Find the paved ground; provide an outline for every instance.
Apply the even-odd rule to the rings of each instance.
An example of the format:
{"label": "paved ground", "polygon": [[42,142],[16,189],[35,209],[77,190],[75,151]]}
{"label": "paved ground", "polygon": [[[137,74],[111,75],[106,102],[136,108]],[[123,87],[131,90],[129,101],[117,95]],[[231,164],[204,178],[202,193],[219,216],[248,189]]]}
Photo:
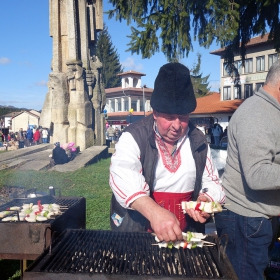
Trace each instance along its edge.
{"label": "paved ground", "polygon": [[76,156],[74,160],[66,164],[62,165],[57,165],[51,168],[50,167],[50,160],[49,156],[52,152],[53,144],[41,144],[39,145],[20,149],[13,151],[4,152],[0,153],[0,170],[11,168],[17,168],[20,170],[37,170],[47,169],[50,171],[54,170],[56,171],[63,172],[74,171],[89,164],[96,162],[102,158],[108,157],[108,146],[93,146],[81,152]]}

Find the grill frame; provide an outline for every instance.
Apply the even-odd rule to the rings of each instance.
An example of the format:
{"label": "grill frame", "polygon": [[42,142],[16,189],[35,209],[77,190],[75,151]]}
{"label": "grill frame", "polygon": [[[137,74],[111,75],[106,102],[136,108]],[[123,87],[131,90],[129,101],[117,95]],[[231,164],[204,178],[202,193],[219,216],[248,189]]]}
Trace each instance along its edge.
{"label": "grill frame", "polygon": [[[154,238],[151,234],[144,232],[120,232],[106,231],[84,230],[73,230],[67,229],[60,237],[55,240],[51,247],[37,258],[34,263],[30,265],[24,273],[24,279],[69,279],[108,279],[143,279],[147,280],[160,279],[211,279],[238,280],[236,275],[226,255],[219,250],[218,242],[215,247],[208,247],[192,249],[176,249],[160,248],[150,245],[155,243]],[[200,269],[203,273],[194,273],[195,270],[200,270],[194,263],[195,259],[203,267]],[[203,257],[199,260],[199,254],[204,254],[208,255],[208,260],[203,261]],[[219,240],[213,237],[206,237],[210,242]],[[216,268],[217,274],[212,272],[216,269],[205,265],[213,262],[212,266]],[[75,256],[75,251],[79,251],[80,256]],[[90,267],[94,269],[94,272],[90,272]],[[138,246],[136,240],[141,241]],[[204,274],[207,270],[208,276]]]}
{"label": "grill frame", "polygon": [[[82,197],[68,197],[64,196],[60,197],[48,196],[40,199],[42,204],[47,203],[56,203],[60,205],[65,205],[70,208],[60,211],[63,213],[54,219],[41,222],[30,223],[25,221],[9,222],[4,222],[0,221],[0,245],[0,258],[4,259],[29,260],[34,260],[44,252],[44,249],[51,244],[51,239],[61,234],[66,228],[83,229],[86,227],[86,200]],[[0,212],[12,206],[22,206],[23,202],[15,200],[9,202],[0,206]]]}

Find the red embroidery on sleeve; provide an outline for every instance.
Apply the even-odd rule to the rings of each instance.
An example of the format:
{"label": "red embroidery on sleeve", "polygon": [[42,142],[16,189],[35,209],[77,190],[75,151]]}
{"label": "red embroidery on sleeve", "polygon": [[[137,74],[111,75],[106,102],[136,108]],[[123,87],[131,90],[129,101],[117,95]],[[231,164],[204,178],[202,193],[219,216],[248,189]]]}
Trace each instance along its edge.
{"label": "red embroidery on sleeve", "polygon": [[142,195],[142,194],[146,195],[146,193],[144,192],[138,192],[134,194],[125,201],[126,205],[129,205],[131,200],[137,196]]}

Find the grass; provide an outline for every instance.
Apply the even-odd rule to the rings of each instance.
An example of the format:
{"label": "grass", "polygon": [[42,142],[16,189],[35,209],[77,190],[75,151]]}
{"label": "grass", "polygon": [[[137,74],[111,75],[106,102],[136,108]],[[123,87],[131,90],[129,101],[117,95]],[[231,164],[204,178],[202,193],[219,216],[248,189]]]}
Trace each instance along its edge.
{"label": "grass", "polygon": [[[69,196],[86,197],[86,228],[97,230],[99,229],[104,230],[110,229],[110,220],[109,216],[110,210],[110,200],[112,193],[108,183],[110,159],[107,159],[103,159],[96,163],[72,172],[41,171],[21,171],[14,169],[0,171],[0,188],[7,186],[22,186],[28,189],[36,187],[38,190],[47,191],[49,186],[60,188],[62,196]],[[19,261],[7,260],[0,260],[0,278],[4,280],[8,279],[11,280],[20,279],[19,274]]]}

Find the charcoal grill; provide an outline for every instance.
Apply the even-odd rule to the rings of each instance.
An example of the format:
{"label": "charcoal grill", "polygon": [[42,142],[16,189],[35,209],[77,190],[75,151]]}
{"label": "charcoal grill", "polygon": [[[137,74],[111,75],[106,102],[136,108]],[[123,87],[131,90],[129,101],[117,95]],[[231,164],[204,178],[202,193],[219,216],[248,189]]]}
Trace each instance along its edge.
{"label": "charcoal grill", "polygon": [[[61,197],[48,196],[40,198],[42,204],[46,204],[55,203],[66,207],[61,209],[62,214],[53,219],[42,222],[29,223],[25,221],[9,222],[2,222],[0,218],[0,259],[35,260],[44,250],[47,247],[51,244],[51,239],[61,234],[66,228],[83,229],[85,228],[86,218],[86,205],[85,198],[81,197]],[[0,206],[0,211],[3,211],[13,206],[22,206],[22,202],[18,200],[13,200]]]}
{"label": "charcoal grill", "polygon": [[75,230],[68,229],[60,235],[47,250],[30,265],[24,273],[24,279],[133,279],[138,280],[143,279],[147,280],[152,279],[205,279],[238,279],[226,255],[220,251],[217,240],[217,238],[208,236],[207,240],[216,244],[216,246],[191,249],[161,248],[151,245],[155,243],[155,238],[150,233],[142,232],[119,232],[109,231]]}

